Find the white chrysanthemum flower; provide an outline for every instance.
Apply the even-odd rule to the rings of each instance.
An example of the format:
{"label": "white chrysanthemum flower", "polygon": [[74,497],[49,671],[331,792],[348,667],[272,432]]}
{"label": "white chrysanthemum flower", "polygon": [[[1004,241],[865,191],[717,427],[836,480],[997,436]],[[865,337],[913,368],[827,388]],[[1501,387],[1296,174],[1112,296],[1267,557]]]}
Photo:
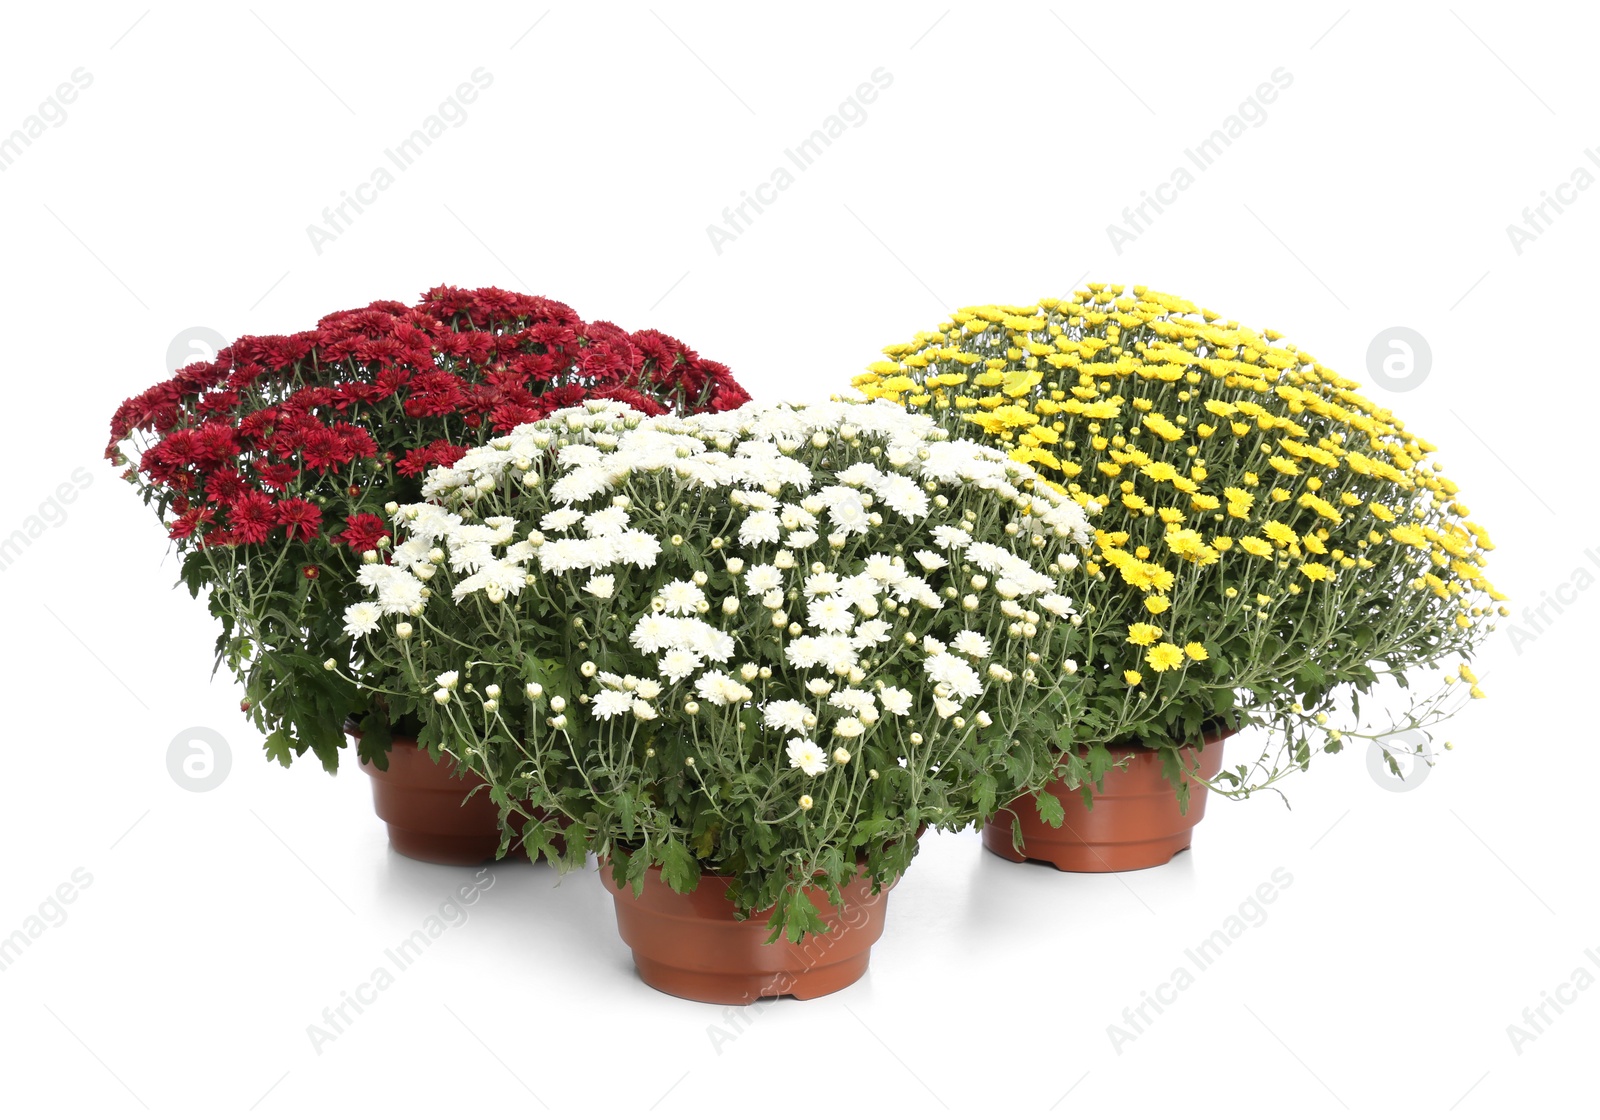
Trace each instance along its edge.
{"label": "white chrysanthemum flower", "polygon": [[947,719],[957,714],[960,710],[960,704],[945,697],[935,696],[934,701],[935,710],[940,717]]}
{"label": "white chrysanthemum flower", "polygon": [[905,716],[909,714],[914,697],[910,691],[902,688],[891,686],[881,686],[879,692],[879,700],[885,710],[897,716]]}
{"label": "white chrysanthemum flower", "polygon": [[435,682],[439,687],[447,689],[454,689],[459,682],[459,672],[455,670],[443,671],[435,677]]}
{"label": "white chrysanthemum flower", "polygon": [[497,560],[485,565],[472,575],[458,582],[452,593],[453,600],[460,602],[476,591],[485,591],[492,601],[501,601],[506,594],[517,596],[526,584],[527,572],[522,566]]}
{"label": "white chrysanthemum flower", "polygon": [[763,595],[781,589],[783,579],[780,570],[771,564],[757,564],[750,567],[745,577],[745,588],[752,594]]}
{"label": "white chrysanthemum flower", "polygon": [[831,571],[822,571],[808,576],[804,582],[804,592],[807,597],[815,599],[832,595],[838,592],[840,585],[839,577]]}
{"label": "white chrysanthemum flower", "polygon": [[424,585],[417,577],[404,570],[391,569],[391,574],[378,589],[377,606],[386,614],[409,614],[421,608],[425,601]]}
{"label": "white chrysanthemum flower", "polygon": [[675,620],[663,614],[653,613],[639,619],[630,635],[630,640],[634,647],[647,654],[657,652],[676,642],[679,631]]}
{"label": "white chrysanthemum flower", "polygon": [[1001,570],[1014,559],[1011,553],[1002,547],[985,541],[974,541],[966,546],[964,553],[969,562],[986,572],[993,573]]}
{"label": "white chrysanthemum flower", "polygon": [[828,700],[829,704],[851,712],[867,722],[877,718],[876,700],[872,693],[866,690],[852,687],[837,690],[830,694]]}
{"label": "white chrysanthemum flower", "polygon": [[658,670],[660,675],[675,684],[702,668],[703,660],[698,654],[683,648],[669,649],[658,661]]}
{"label": "white chrysanthemum flower", "polygon": [[865,733],[865,727],[861,720],[853,716],[848,716],[840,719],[834,724],[833,734],[840,738],[851,739],[859,737]]}
{"label": "white chrysanthemum flower", "polygon": [[692,615],[698,612],[701,607],[709,603],[702,590],[691,581],[685,580],[675,580],[664,585],[659,592],[667,613],[675,615]]}
{"label": "white chrysanthemum flower", "polygon": [[382,613],[376,604],[368,602],[357,602],[347,607],[344,613],[344,631],[353,638],[361,638],[373,632],[378,626],[382,617]]}
{"label": "white chrysanthemum flower", "polygon": [[583,519],[584,530],[592,537],[606,536],[620,533],[628,527],[629,515],[626,509],[613,505],[588,514]]}
{"label": "white chrysanthemum flower", "polygon": [[927,676],[936,683],[946,685],[952,694],[964,698],[979,696],[983,690],[982,678],[969,663],[948,652],[940,652],[929,656],[924,662],[924,670]]}
{"label": "white chrysanthemum flower", "polygon": [[662,690],[661,683],[653,679],[644,679],[639,681],[634,690],[639,697],[645,700],[652,700],[658,697]]}
{"label": "white chrysanthemum flower", "polygon": [[784,541],[787,546],[798,549],[806,549],[816,544],[819,538],[815,531],[807,530],[796,530],[788,535]]}
{"label": "white chrysanthemum flower", "polygon": [[762,706],[763,723],[766,728],[799,732],[805,731],[806,717],[809,713],[809,708],[804,704],[795,700],[770,700]]}
{"label": "white chrysanthemum flower", "polygon": [[787,755],[790,767],[802,770],[807,776],[815,777],[826,771],[828,763],[825,753],[817,744],[808,739],[798,738],[791,738],[787,745]]}
{"label": "white chrysanthemum flower", "polygon": [[661,554],[661,541],[642,530],[627,530],[607,538],[611,545],[611,552],[618,563],[629,563],[637,568],[647,568],[656,562],[656,557]]}
{"label": "white chrysanthemum flower", "polygon": [[922,643],[924,651],[930,655],[943,654],[947,648],[946,644],[934,636],[930,634],[924,637]]}
{"label": "white chrysanthemum flower", "polygon": [[930,550],[917,550],[913,555],[925,571],[932,572],[948,565],[948,561],[942,556]]}
{"label": "white chrysanthemum flower", "polygon": [[874,489],[885,505],[902,518],[915,521],[926,516],[929,511],[929,496],[913,479],[900,475],[885,475]]}
{"label": "white chrysanthemum flower", "polygon": [[801,505],[793,503],[785,503],[781,510],[781,520],[786,529],[796,529],[811,530],[817,528],[818,520],[816,516]]}
{"label": "white chrysanthemum flower", "polygon": [[856,622],[850,605],[841,595],[814,600],[808,607],[807,621],[812,627],[831,632],[849,631]]}
{"label": "white chrysanthemum flower", "polygon": [[808,669],[822,664],[824,653],[816,637],[809,635],[802,635],[789,642],[785,650],[785,654],[789,664],[797,668]]}
{"label": "white chrysanthemum flower", "polygon": [[634,699],[632,692],[607,689],[602,689],[594,698],[591,704],[591,711],[597,719],[609,719],[632,712]]}
{"label": "white chrysanthemum flower", "polygon": [[857,534],[865,532],[872,527],[865,507],[858,496],[852,495],[848,500],[837,500],[830,504],[828,514],[830,523],[841,532],[848,534]]}
{"label": "white chrysanthemum flower", "polygon": [[850,601],[859,605],[874,600],[884,587],[883,582],[863,571],[839,581],[837,593]]}
{"label": "white chrysanthemum flower", "polygon": [[1065,617],[1072,611],[1072,601],[1062,594],[1053,593],[1038,597],[1037,601],[1039,606],[1045,610],[1060,617]]}
{"label": "white chrysanthemum flower", "polygon": [[882,585],[889,585],[899,574],[899,570],[890,556],[880,553],[876,553],[868,556],[862,573],[876,580]]}
{"label": "white chrysanthemum flower", "polygon": [[576,569],[591,569],[608,566],[615,561],[615,538],[586,539],[582,538],[557,538],[548,540],[537,549],[538,561],[546,572],[557,575]]}
{"label": "white chrysanthemum flower", "polygon": [[992,649],[991,643],[986,637],[971,630],[962,630],[952,638],[951,647],[960,653],[975,659],[988,657]]}
{"label": "white chrysanthemum flower", "polygon": [[750,689],[731,676],[721,671],[712,671],[701,676],[696,682],[696,690],[703,699],[720,706],[742,703],[752,698],[753,694]]}
{"label": "white chrysanthemum flower", "polygon": [[611,598],[615,592],[616,578],[608,573],[592,577],[584,584],[582,589],[587,593],[598,598]]}
{"label": "white chrysanthemum flower", "polygon": [[879,619],[870,619],[857,625],[854,632],[853,643],[858,648],[862,649],[888,641],[892,633],[892,629],[888,622]]}
{"label": "white chrysanthemum flower", "polygon": [[550,495],[554,500],[564,503],[572,503],[586,501],[611,488],[613,482],[609,471],[603,467],[578,467],[562,476],[550,489]]}
{"label": "white chrysanthemum flower", "polygon": [[769,510],[757,510],[746,516],[740,527],[738,537],[741,544],[747,547],[765,543],[777,543],[781,538],[783,527],[777,514]]}
{"label": "white chrysanthemum flower", "polygon": [[583,516],[581,511],[568,507],[562,507],[550,511],[542,517],[539,524],[542,529],[548,532],[561,532],[570,528],[581,520]]}

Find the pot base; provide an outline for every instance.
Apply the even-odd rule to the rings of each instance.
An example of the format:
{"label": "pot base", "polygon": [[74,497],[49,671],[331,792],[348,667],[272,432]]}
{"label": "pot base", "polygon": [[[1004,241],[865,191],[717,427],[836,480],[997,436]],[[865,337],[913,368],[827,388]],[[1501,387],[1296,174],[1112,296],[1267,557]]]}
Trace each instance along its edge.
{"label": "pot base", "polygon": [[639,978],[650,987],[664,993],[693,1001],[723,1005],[748,1006],[763,998],[792,997],[799,1000],[807,1000],[834,993],[852,985],[866,975],[870,959],[870,951],[832,965],[813,966],[801,972],[774,972],[763,975],[716,975],[677,967],[644,957],[635,951],[632,955]]}
{"label": "pot base", "polygon": [[[450,761],[435,761],[411,740],[396,738],[387,756],[387,769],[380,770],[364,760],[360,767],[371,777],[375,812],[386,824],[390,846],[399,854],[418,861],[455,866],[472,866],[496,860],[501,838],[498,810],[483,790],[469,796],[481,780],[457,775]],[[508,856],[523,852],[520,842],[509,848]]]}
{"label": "pot base", "polygon": [[1192,826],[1173,836],[1118,842],[1086,843],[1064,825],[1057,831],[1067,834],[1065,840],[1043,837],[1036,833],[1027,836],[1024,841],[1025,853],[1014,849],[1009,820],[999,820],[986,825],[983,831],[983,844],[991,852],[1015,863],[1034,862],[1049,864],[1064,872],[1085,873],[1121,872],[1161,866],[1192,846]]}
{"label": "pot base", "polygon": [[[452,866],[472,866],[496,860],[499,842],[498,831],[492,836],[442,834],[415,830],[388,823],[387,830],[390,847],[398,854],[419,861]],[[515,855],[520,848],[520,844],[509,851],[507,855]]]}
{"label": "pot base", "polygon": [[[1207,788],[1198,782],[1192,782],[1187,813],[1180,812],[1175,792],[1162,774],[1160,755],[1148,748],[1133,748],[1127,768],[1108,770],[1090,808],[1084,805],[1081,792],[1056,781],[1044,787],[1061,801],[1064,817],[1060,828],[1050,826],[1041,819],[1031,794],[1014,800],[982,829],[984,847],[1011,862],[1040,861],[1065,872],[1084,873],[1126,872],[1162,866],[1192,845],[1193,830],[1205,813]],[[1231,732],[1206,739],[1201,748],[1187,748],[1183,753],[1186,769],[1209,782],[1221,771],[1223,741]],[[1014,845],[1011,824],[1012,815],[1021,823],[1022,847]]]}
{"label": "pot base", "polygon": [[655,990],[697,1002],[743,1006],[764,998],[787,996],[807,1000],[837,992],[860,980],[868,971],[871,947],[883,933],[887,889],[873,894],[870,880],[858,878],[842,888],[843,906],[835,907],[819,889],[810,892],[830,930],[795,945],[782,937],[767,945],[769,911],[739,922],[725,894],[729,881],[707,874],[695,890],[680,896],[664,883],[656,869],[647,872],[643,893],[636,899],[630,885],[616,886],[608,865],[602,865],[599,876],[615,901],[619,935],[629,947],[640,979]]}

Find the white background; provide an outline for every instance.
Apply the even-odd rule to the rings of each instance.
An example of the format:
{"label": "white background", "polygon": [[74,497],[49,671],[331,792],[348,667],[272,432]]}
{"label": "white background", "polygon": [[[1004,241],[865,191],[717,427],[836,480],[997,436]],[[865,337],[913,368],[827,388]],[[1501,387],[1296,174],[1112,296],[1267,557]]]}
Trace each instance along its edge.
{"label": "white background", "polygon": [[[325,313],[446,283],[525,289],[632,328],[654,325],[727,362],[757,397],[826,397],[870,359],[958,305],[1061,295],[1086,278],[1152,284],[1288,338],[1364,382],[1368,343],[1396,324],[1427,337],[1433,367],[1411,392],[1372,391],[1429,438],[1500,546],[1489,571],[1521,611],[1600,563],[1590,492],[1597,367],[1589,339],[1600,190],[1589,190],[1517,254],[1505,230],[1600,147],[1591,57],[1597,29],[1578,5],[1058,5],[596,5],[292,4],[33,5],[7,11],[0,134],[18,126],[78,66],[93,83],[0,177],[0,291],[8,337],[0,537],[20,527],[80,467],[93,481],[1,576],[7,709],[0,805],[0,937],[82,867],[94,882],[0,977],[0,1110],[10,1115],[543,1115],[890,1113],[1385,1115],[1573,1114],[1590,1109],[1600,990],[1587,989],[1519,1056],[1506,1028],[1581,968],[1600,979],[1600,918],[1592,850],[1594,626],[1600,595],[1581,592],[1518,643],[1499,633],[1481,660],[1489,695],[1448,729],[1457,747],[1417,786],[1399,794],[1374,782],[1359,751],[1321,760],[1276,797],[1213,805],[1192,852],[1155,871],[1079,877],[987,857],[972,834],[931,836],[891,903],[868,979],[839,995],[735,1016],[654,993],[637,981],[593,872],[559,883],[546,868],[500,867],[492,890],[320,1056],[306,1032],[471,874],[389,854],[363,774],[268,766],[226,679],[209,679],[212,622],[180,589],[159,527],[99,456],[114,405],[160,378],[175,335],[293,332]],[[319,255],[305,232],[479,66],[494,77],[467,115]],[[705,232],[879,66],[894,80],[853,127],[719,255]],[[1254,126],[1119,255],[1105,232],[1280,66],[1294,81]],[[1106,1033],[1280,866],[1294,878],[1265,916],[1119,1054]],[[167,775],[168,743],[189,727],[214,728],[230,745],[232,771],[212,793],[187,793]]]}

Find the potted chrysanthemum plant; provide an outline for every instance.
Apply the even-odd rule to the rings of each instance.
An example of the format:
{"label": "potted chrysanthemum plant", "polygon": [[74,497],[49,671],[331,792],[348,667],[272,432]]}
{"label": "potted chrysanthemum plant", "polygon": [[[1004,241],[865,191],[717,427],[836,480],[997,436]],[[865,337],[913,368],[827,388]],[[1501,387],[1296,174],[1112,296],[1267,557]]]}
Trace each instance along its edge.
{"label": "potted chrysanthemum plant", "polygon": [[[765,995],[821,996],[859,979],[884,922],[884,896],[910,864],[922,829],[959,829],[981,821],[1053,767],[1049,742],[1072,705],[1078,678],[1062,674],[1078,642],[1073,601],[1087,521],[1079,505],[1039,481],[1033,469],[888,403],[755,407],[691,417],[650,417],[598,402],[516,430],[430,474],[425,503],[401,507],[393,524],[399,548],[359,573],[372,598],[352,619],[360,673],[404,677],[412,697],[441,711],[422,734],[487,775],[499,805],[535,807],[520,836],[528,850],[577,868],[594,851],[642,979],[658,989],[694,999],[744,1004]],[[427,599],[422,610],[397,609],[396,589]]]}
{"label": "potted chrysanthemum plant", "polygon": [[[900,401],[1031,465],[1096,517],[1090,584],[1079,594],[1090,644],[1085,691],[1103,737],[1067,754],[1056,781],[985,831],[987,845],[1009,858],[1038,857],[1071,870],[1121,870],[1163,863],[1189,844],[1207,789],[1242,798],[1354,740],[1377,742],[1398,774],[1394,736],[1428,729],[1480,693],[1469,659],[1505,609],[1482,571],[1491,542],[1432,458],[1435,447],[1303,350],[1162,293],[1092,284],[1069,299],[968,308],[907,344],[893,346],[854,383],[870,397]],[[1269,744],[1260,758],[1224,769],[1222,740],[1246,725],[1266,726]],[[1386,681],[1397,691],[1388,721],[1363,721],[1360,702]],[[1062,821],[1056,799],[1079,788]]]}
{"label": "potted chrysanthemum plant", "polygon": [[323,661],[344,642],[345,610],[363,596],[351,577],[363,562],[390,554],[388,512],[420,497],[422,476],[432,467],[454,463],[471,445],[585,399],[606,397],[654,413],[728,408],[749,399],[726,369],[657,331],[626,332],[607,322],[585,322],[563,303],[499,290],[438,287],[414,306],[388,301],[326,316],[314,329],[287,336],[246,336],[124,403],[114,415],[107,454],[167,524],[191,595],[203,595],[221,626],[215,653],[244,687],[243,708],[264,735],[267,755],[285,765],[308,750],[333,772],[350,726],[396,849],[422,858],[475,863],[498,847],[498,823],[483,797],[461,804],[473,785],[457,774],[455,761],[418,753],[416,712],[392,707],[370,679],[324,672]]}

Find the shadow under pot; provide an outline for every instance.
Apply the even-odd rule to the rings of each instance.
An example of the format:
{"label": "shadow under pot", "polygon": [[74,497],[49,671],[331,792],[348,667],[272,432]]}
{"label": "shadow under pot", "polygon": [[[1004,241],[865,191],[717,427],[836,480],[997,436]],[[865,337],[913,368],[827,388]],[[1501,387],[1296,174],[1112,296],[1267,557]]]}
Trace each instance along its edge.
{"label": "shadow under pot", "polygon": [[[390,846],[401,855],[422,862],[469,867],[496,859],[501,838],[499,811],[484,789],[473,790],[485,783],[473,773],[457,774],[454,761],[446,757],[436,761],[412,739],[395,735],[387,757],[387,769],[381,770],[364,759],[360,767],[371,778],[375,812],[386,824]],[[521,843],[512,844],[507,857],[525,854]],[[347,725],[346,732],[359,741],[360,731]]]}
{"label": "shadow under pot", "polygon": [[[1113,749],[1113,755],[1127,754],[1129,761],[1125,769],[1109,769],[1103,776],[1102,788],[1094,792],[1092,806],[1085,805],[1081,792],[1057,780],[1043,787],[1061,801],[1064,821],[1058,829],[1042,821],[1033,795],[1027,794],[1006,805],[983,829],[983,846],[1012,862],[1041,861],[1070,872],[1123,872],[1160,866],[1191,846],[1193,829],[1204,816],[1208,789],[1198,781],[1191,781],[1187,812],[1181,811],[1175,790],[1163,774],[1161,755],[1154,749],[1137,746]],[[1222,769],[1223,742],[1233,731],[1222,731],[1206,737],[1201,747],[1184,747],[1180,755],[1187,772],[1210,782]],[[1014,846],[1011,824],[1014,816],[1022,831],[1022,847]]]}
{"label": "shadow under pot", "polygon": [[883,934],[888,886],[875,893],[870,879],[860,875],[840,890],[844,905],[836,907],[822,889],[807,891],[829,928],[825,934],[807,936],[797,945],[783,936],[768,945],[770,909],[740,922],[733,904],[726,896],[731,879],[703,873],[695,889],[683,895],[672,890],[654,867],[646,872],[643,891],[636,899],[630,884],[616,885],[609,863],[601,862],[600,878],[614,898],[619,934],[631,950],[640,979],[652,988],[685,999],[714,1004],[748,1005],[763,997],[790,996],[804,1000],[834,993],[858,981],[868,969],[871,947]]}

